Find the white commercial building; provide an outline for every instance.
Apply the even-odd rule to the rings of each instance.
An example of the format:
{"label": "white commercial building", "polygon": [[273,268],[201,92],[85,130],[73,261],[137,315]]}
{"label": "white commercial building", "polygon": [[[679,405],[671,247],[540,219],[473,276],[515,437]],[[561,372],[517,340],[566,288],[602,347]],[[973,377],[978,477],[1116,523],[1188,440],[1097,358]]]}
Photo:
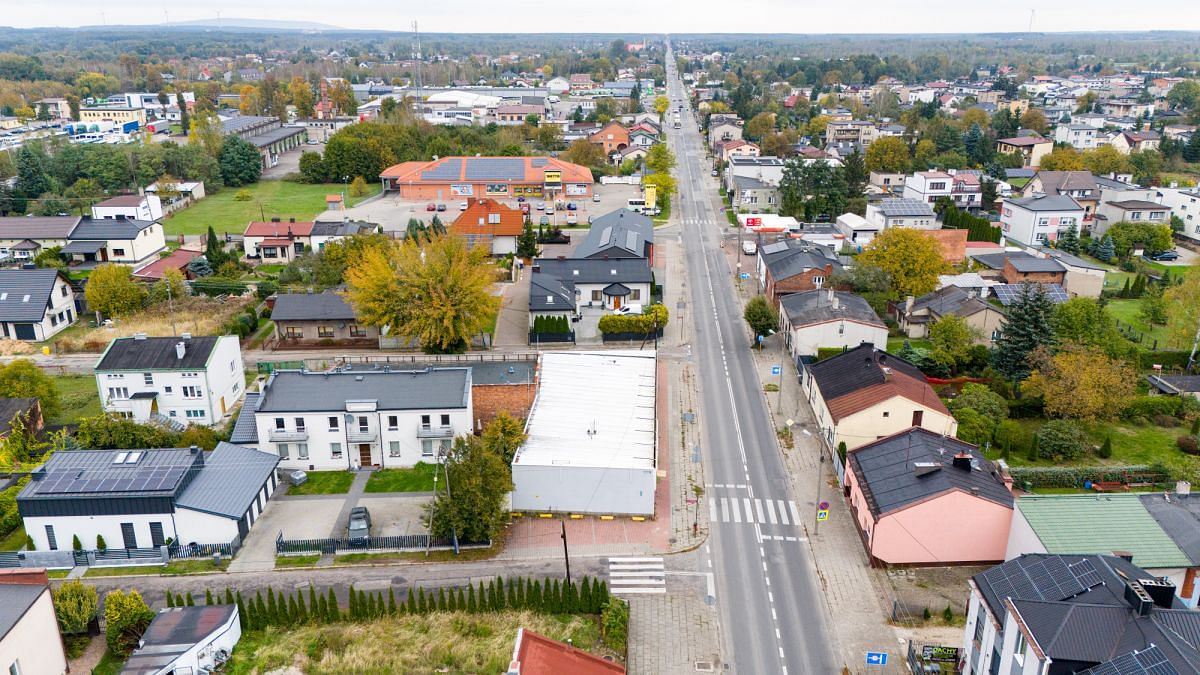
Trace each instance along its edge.
{"label": "white commercial building", "polygon": [[512,510],[519,511],[653,516],[657,466],[656,401],[656,353],[652,351],[611,351],[607,352],[550,352],[540,356],[540,387],[526,423],[527,441],[518,449],[512,463]]}

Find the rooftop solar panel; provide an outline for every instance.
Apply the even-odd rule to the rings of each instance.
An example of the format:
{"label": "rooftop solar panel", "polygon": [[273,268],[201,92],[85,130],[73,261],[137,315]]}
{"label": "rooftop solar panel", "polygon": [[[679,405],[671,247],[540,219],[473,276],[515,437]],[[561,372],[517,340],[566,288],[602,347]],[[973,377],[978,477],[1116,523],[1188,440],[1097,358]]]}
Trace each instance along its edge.
{"label": "rooftop solar panel", "polygon": [[1081,672],[1080,675],[1179,675],[1178,670],[1172,665],[1164,652],[1153,644],[1144,650],[1131,652],[1118,656],[1106,662]]}
{"label": "rooftop solar panel", "polygon": [[[1009,306],[1019,301],[1021,296],[1024,284],[1001,284],[991,287],[993,292],[1002,305]],[[1060,284],[1040,284],[1048,299],[1057,305],[1068,300],[1069,296]]]}
{"label": "rooftop solar panel", "polygon": [[468,158],[465,179],[470,180],[520,180],[524,178],[524,158]]}
{"label": "rooftop solar panel", "polygon": [[430,169],[427,169],[421,172],[421,180],[457,180],[461,174],[462,164],[462,158],[449,158]]}
{"label": "rooftop solar panel", "polygon": [[531,159],[530,164],[533,168],[543,168],[548,166],[548,159],[544,157],[535,157]]}

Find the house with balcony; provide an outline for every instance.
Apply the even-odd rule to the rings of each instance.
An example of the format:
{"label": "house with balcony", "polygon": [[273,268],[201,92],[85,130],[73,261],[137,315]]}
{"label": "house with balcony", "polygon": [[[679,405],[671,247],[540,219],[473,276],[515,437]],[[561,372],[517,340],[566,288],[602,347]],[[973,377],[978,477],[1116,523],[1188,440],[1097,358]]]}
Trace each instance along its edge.
{"label": "house with balcony", "polygon": [[1101,191],[1096,179],[1090,171],[1037,171],[1022,190],[1021,197],[1030,198],[1040,195],[1066,196],[1075,200],[1084,210],[1083,222],[1085,226],[1091,223],[1101,198]]}
{"label": "house with balcony", "polygon": [[878,130],[872,122],[861,120],[831,120],[826,127],[826,142],[829,146],[844,142],[855,143],[864,148],[878,138]]}
{"label": "house with balcony", "polygon": [[276,370],[264,384],[253,413],[257,448],[276,454],[283,469],[327,470],[410,467],[421,461],[432,463],[449,450],[455,437],[471,433],[473,426],[471,369],[458,367],[414,370],[342,370],[323,372]]}
{"label": "house with balcony", "polygon": [[1183,221],[1183,228],[1178,234],[1189,239],[1194,242],[1200,243],[1200,189],[1194,188],[1158,188],[1155,197],[1158,201],[1171,209],[1171,214]]}
{"label": "house with balcony", "polygon": [[1040,246],[1055,241],[1070,228],[1079,228],[1084,216],[1083,207],[1070,196],[1046,195],[1005,200],[1002,207],[1000,226],[1003,234],[1006,239],[1028,246]]}
{"label": "house with balcony", "polygon": [[246,257],[264,262],[285,264],[313,248],[311,238],[314,226],[313,222],[298,222],[293,218],[285,222],[278,218],[273,218],[270,222],[258,221],[250,222],[243,234],[243,250]]}
{"label": "house with balcony", "polygon": [[727,161],[722,177],[727,191],[732,192],[736,189],[735,178],[740,177],[753,178],[761,183],[777,187],[780,183],[783,175],[784,163],[780,158],[773,156],[748,156],[732,155]]}
{"label": "house with balcony", "polygon": [[743,138],[743,121],[735,115],[725,114],[711,114],[708,121],[708,144],[711,151],[716,151],[718,144]]}
{"label": "house with balcony", "polygon": [[1166,224],[1170,223],[1171,209],[1165,205],[1150,201],[1140,200],[1126,200],[1120,201],[1107,202],[1101,205],[1092,227],[1093,236],[1102,236],[1111,225],[1121,222],[1148,222],[1154,224]]}
{"label": "house with balcony", "polygon": [[936,171],[916,172],[903,181],[903,198],[922,201],[933,206],[941,198],[949,199],[960,210],[975,212],[982,207],[982,190],[979,177],[972,173],[959,172],[951,173]]}
{"label": "house with balcony", "polygon": [[378,346],[379,327],[366,325],[359,321],[353,308],[341,294],[333,292],[319,293],[282,293],[275,297],[271,317],[275,327],[275,336],[283,349],[307,345]]}
{"label": "house with balcony", "polygon": [[193,337],[186,332],[180,337],[148,337],[143,334],[113,340],[97,362],[94,372],[102,410],[139,422],[156,421],[180,430],[189,424],[212,425],[222,422],[231,412],[244,394],[244,364],[237,335]]}
{"label": "house with balcony", "polygon": [[84,264],[108,262],[139,266],[157,259],[158,254],[166,249],[163,225],[157,220],[83,218],[69,234],[67,243],[62,250],[62,254]]}
{"label": "house with balcony", "polygon": [[1094,149],[1097,145],[1098,130],[1093,125],[1078,123],[1058,124],[1055,130],[1055,142],[1068,144],[1077,149],[1082,150]]}

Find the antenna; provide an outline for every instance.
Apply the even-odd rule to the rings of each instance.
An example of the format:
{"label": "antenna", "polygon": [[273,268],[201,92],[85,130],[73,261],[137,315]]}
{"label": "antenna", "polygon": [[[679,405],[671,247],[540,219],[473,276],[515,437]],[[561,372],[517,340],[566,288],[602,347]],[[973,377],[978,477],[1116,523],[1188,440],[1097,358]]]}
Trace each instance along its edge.
{"label": "antenna", "polygon": [[419,33],[418,23],[415,19],[412,23],[414,45],[414,55],[416,62],[416,78],[418,107],[420,103],[422,83],[422,70],[421,66],[423,59],[421,48]]}
{"label": "antenna", "polygon": [[1031,7],[1030,12],[1029,24],[1027,32],[1032,33],[1033,31],[1033,26],[1034,20],[1036,13],[1036,9]]}

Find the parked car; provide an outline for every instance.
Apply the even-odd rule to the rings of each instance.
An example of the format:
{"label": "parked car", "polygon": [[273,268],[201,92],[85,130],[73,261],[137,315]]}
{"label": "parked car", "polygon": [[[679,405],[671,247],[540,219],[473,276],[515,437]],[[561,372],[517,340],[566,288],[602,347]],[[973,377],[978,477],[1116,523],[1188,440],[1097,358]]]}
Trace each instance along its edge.
{"label": "parked car", "polygon": [[464,201],[460,202],[459,203],[459,211],[463,211],[467,210],[468,206],[468,202]]}
{"label": "parked car", "polygon": [[443,212],[447,210],[447,206],[443,203],[438,203],[436,209],[439,212]]}
{"label": "parked car", "polygon": [[576,213],[572,211],[567,213],[566,220],[567,224],[572,225],[577,223],[578,219]]}
{"label": "parked car", "polygon": [[594,216],[593,215],[589,215],[587,218],[587,222],[589,225],[593,223]]}
{"label": "parked car", "polygon": [[433,203],[429,203],[426,207],[425,211],[436,211],[437,209],[437,205]]}
{"label": "parked car", "polygon": [[371,518],[369,511],[366,507],[358,506],[351,509],[347,526],[348,538],[351,542],[360,542],[364,544],[370,536]]}
{"label": "parked car", "polygon": [[1179,254],[1173,250],[1169,250],[1167,251],[1163,251],[1146,257],[1153,261],[1174,261],[1179,259]]}
{"label": "parked car", "polygon": [[539,220],[540,224],[544,226],[550,224],[550,219],[547,215],[542,215]]}
{"label": "parked car", "polygon": [[526,201],[526,198],[523,196],[519,196],[515,199],[518,203],[522,203]]}
{"label": "parked car", "polygon": [[624,315],[641,315],[643,312],[643,306],[640,304],[633,303],[635,304],[627,304],[613,310],[613,314]]}
{"label": "parked car", "polygon": [[742,250],[744,254],[749,255],[755,255],[757,252],[757,245],[755,241],[751,240],[746,240],[742,242]]}
{"label": "parked car", "polygon": [[713,169],[711,172],[711,176],[716,177],[719,175],[719,171],[717,169]]}
{"label": "parked car", "polygon": [[530,215],[531,208],[529,203],[520,203],[520,209],[523,215]]}
{"label": "parked car", "polygon": [[596,203],[600,202],[600,197],[598,194],[594,194],[592,198],[592,202]]}
{"label": "parked car", "polygon": [[573,211],[577,210],[577,206],[576,203],[572,202],[568,202],[566,205],[566,209],[569,211]]}
{"label": "parked car", "polygon": [[545,210],[546,206],[545,202],[543,201],[540,201],[535,204],[536,210],[541,211]]}

